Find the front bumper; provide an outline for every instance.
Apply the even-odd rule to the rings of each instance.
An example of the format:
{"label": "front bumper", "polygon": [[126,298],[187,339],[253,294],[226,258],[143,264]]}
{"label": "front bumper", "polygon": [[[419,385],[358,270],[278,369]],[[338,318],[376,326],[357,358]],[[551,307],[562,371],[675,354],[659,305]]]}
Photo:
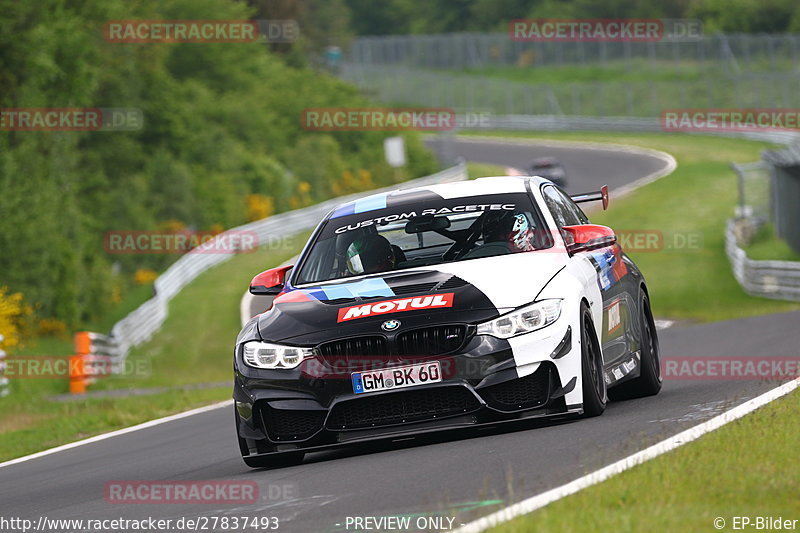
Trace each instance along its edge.
{"label": "front bumper", "polygon": [[[574,376],[576,343],[570,326],[564,325],[564,329],[550,328],[508,340],[474,334],[456,354],[422,358],[418,361],[439,360],[444,381],[400,389],[360,394],[353,393],[349,369],[332,369],[323,358],[307,360],[294,370],[259,370],[244,366],[238,353],[234,389],[239,435],[252,455],[297,450],[309,451],[369,440],[401,437],[446,429],[461,428],[526,418],[563,416],[581,412],[581,405],[573,403],[578,376]],[[398,366],[409,362],[386,360],[383,366]]]}

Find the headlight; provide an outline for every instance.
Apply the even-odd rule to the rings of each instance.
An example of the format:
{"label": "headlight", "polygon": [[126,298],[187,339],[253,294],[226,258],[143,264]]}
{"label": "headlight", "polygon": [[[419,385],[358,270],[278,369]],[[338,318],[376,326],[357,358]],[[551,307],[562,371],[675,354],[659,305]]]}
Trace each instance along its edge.
{"label": "headlight", "polygon": [[299,347],[286,346],[257,341],[249,341],[244,344],[243,355],[245,363],[250,367],[269,369],[283,368],[287,369],[296,367],[301,363],[303,359],[312,355],[312,349]]}
{"label": "headlight", "polygon": [[541,329],[555,322],[560,316],[562,299],[549,299],[540,301],[523,307],[490,321],[478,325],[477,334],[489,335],[504,339]]}

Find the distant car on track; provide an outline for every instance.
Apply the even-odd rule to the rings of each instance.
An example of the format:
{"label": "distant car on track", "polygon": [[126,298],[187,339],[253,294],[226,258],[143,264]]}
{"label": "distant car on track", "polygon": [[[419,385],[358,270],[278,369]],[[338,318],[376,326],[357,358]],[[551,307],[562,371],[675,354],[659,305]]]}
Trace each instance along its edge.
{"label": "distant car on track", "polygon": [[566,188],[567,182],[566,173],[562,163],[557,159],[553,157],[540,157],[532,161],[527,168],[528,175],[543,177],[551,181],[555,184],[562,188]]}
{"label": "distant car on track", "polygon": [[661,389],[658,342],[645,281],[640,271],[620,247],[611,228],[591,224],[576,202],[599,200],[607,206],[607,190],[570,197],[548,180],[536,177],[496,177],[395,191],[371,196],[339,206],[323,218],[294,265],[268,270],[252,279],[250,293],[275,296],[271,309],[249,320],[238,336],[234,351],[236,431],[244,461],[253,468],[299,462],[307,452],[372,440],[537,417],[594,416],[603,413],[608,398],[653,395]]}

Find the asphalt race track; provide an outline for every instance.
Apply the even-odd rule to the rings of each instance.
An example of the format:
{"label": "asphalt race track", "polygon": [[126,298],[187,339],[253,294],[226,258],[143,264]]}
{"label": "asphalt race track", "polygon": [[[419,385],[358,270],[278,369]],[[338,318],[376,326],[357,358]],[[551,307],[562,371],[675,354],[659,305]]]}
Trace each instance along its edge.
{"label": "asphalt race track", "polygon": [[[40,517],[86,519],[159,517],[172,519],[222,516],[277,517],[281,522],[278,530],[303,533],[346,531],[346,517],[406,515],[454,518],[453,527],[498,508],[497,499],[508,504],[554,487],[621,458],[777,386],[779,382],[667,380],[660,396],[610,404],[604,416],[537,427],[529,423],[485,431],[449,434],[447,438],[407,440],[370,448],[319,452],[308,456],[302,465],[276,470],[249,470],[240,459],[234,434],[232,405],[215,410],[6,467],[0,468],[0,505],[8,514],[37,521]],[[660,331],[662,357],[764,356],[793,357],[800,355],[799,312],[687,327],[675,327]],[[607,181],[612,189],[656,170],[661,163],[640,155],[566,149],[533,149],[469,142],[456,147],[468,159],[514,166],[540,155],[554,155],[563,161],[575,188],[586,189]],[[260,487],[261,502],[253,504],[225,505],[215,504],[109,504],[103,497],[106,482],[124,480],[212,480],[255,481]]]}
{"label": "asphalt race track", "polygon": [[524,169],[535,158],[546,156],[555,157],[562,162],[566,173],[567,182],[566,191],[572,194],[588,192],[606,184],[613,190],[664,168],[667,164],[660,159],[643,153],[625,153],[614,147],[589,149],[554,143],[520,140],[510,143],[485,138],[475,139],[460,137],[453,141],[452,138],[428,138],[426,145],[440,155],[445,154],[449,157],[462,157],[468,161],[493,164]]}

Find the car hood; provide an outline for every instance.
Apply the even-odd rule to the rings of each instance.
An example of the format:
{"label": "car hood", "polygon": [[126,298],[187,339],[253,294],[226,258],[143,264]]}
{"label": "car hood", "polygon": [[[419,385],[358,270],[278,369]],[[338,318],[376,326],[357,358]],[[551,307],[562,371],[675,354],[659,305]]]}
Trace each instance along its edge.
{"label": "car hood", "polygon": [[418,269],[392,272],[358,279],[298,288],[277,296],[272,308],[259,316],[258,327],[261,338],[268,341],[313,344],[353,335],[380,334],[385,321],[400,320],[404,329],[444,323],[460,323],[473,324],[487,320],[532,301],[552,277],[565,266],[566,258],[564,254],[539,251],[467,260]]}

